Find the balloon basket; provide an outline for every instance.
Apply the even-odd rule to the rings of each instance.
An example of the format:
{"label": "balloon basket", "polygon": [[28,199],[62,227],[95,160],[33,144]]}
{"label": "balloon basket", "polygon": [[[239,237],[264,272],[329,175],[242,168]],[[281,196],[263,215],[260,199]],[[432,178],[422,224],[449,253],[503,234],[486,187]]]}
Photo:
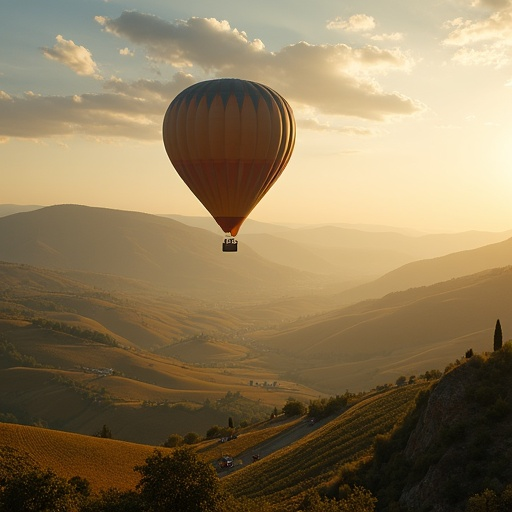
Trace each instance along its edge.
{"label": "balloon basket", "polygon": [[226,237],[223,241],[223,243],[222,248],[223,252],[237,252],[238,241],[233,237]]}

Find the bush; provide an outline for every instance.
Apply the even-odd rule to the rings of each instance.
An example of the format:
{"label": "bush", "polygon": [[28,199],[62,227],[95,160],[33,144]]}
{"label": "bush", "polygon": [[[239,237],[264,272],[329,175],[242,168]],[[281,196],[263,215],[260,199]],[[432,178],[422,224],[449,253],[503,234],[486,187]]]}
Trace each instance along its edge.
{"label": "bush", "polygon": [[300,416],[306,414],[306,408],[305,404],[297,400],[289,398],[283,407],[282,411],[287,417]]}
{"label": "bush", "polygon": [[201,441],[201,436],[198,434],[194,432],[190,432],[186,434],[185,435],[183,439],[183,440],[185,444],[190,445],[195,444]]}
{"label": "bush", "polygon": [[180,446],[184,444],[184,437],[178,434],[171,434],[163,444],[163,447],[172,448],[174,448]]}
{"label": "bush", "polygon": [[158,451],[146,459],[145,465],[134,468],[141,474],[141,480],[137,486],[143,506],[154,512],[178,511],[183,512],[216,512],[221,510],[222,495],[220,487],[220,481],[212,465],[201,460],[189,448],[178,448],[173,454],[164,456]]}

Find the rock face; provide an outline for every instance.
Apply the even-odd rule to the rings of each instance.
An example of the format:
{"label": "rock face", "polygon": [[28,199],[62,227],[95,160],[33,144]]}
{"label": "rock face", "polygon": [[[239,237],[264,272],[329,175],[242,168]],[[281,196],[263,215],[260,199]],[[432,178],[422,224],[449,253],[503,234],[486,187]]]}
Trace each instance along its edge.
{"label": "rock face", "polygon": [[[411,462],[419,459],[425,454],[436,450],[440,434],[442,430],[458,425],[467,412],[465,398],[469,381],[466,368],[461,367],[445,376],[432,391],[425,410],[420,418],[416,427],[410,437],[405,450],[406,459]],[[400,502],[411,510],[418,511],[422,510],[426,503],[432,503],[431,511],[442,512],[456,510],[444,503],[437,503],[435,498],[439,493],[439,489],[443,488],[446,482],[447,466],[451,466],[453,454],[451,450],[443,455],[435,464],[430,466],[422,480],[411,488],[403,492]],[[458,446],[457,450],[464,450],[464,446]]]}
{"label": "rock face", "polygon": [[510,383],[512,372],[512,354],[492,355],[489,361],[476,357],[448,372],[431,391],[426,404],[403,452],[404,457],[410,467],[410,482],[406,484],[400,498],[400,504],[409,511],[458,512],[465,510],[468,497],[490,488],[499,493],[511,480],[511,468],[512,444],[509,438],[512,432]]}

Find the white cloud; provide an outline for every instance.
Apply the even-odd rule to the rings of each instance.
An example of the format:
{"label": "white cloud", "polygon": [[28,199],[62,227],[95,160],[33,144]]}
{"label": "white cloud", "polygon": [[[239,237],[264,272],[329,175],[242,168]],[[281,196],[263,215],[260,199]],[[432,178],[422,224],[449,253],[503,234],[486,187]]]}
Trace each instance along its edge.
{"label": "white cloud", "polygon": [[327,29],[332,30],[345,30],[351,32],[367,32],[372,31],[375,27],[375,21],[373,17],[365,14],[357,14],[350,17],[346,20],[340,17],[338,17],[331,21],[327,22]]}
{"label": "white cloud", "polygon": [[94,61],[90,51],[84,47],[76,45],[73,41],[64,39],[62,35],[56,35],[56,43],[52,48],[42,47],[43,55],[49,59],[57,61],[65,65],[79,75],[84,76],[90,76],[98,79],[102,79],[98,72],[98,66]]}
{"label": "white cloud", "polygon": [[395,33],[389,33],[377,34],[370,37],[371,40],[376,41],[401,41],[403,38],[403,34],[398,32],[393,32]]}
{"label": "white cloud", "polygon": [[39,138],[79,134],[107,138],[121,137],[144,140],[155,140],[160,138],[162,118],[169,103],[182,89],[194,83],[189,76],[178,73],[173,80],[165,83],[155,81],[143,80],[130,84],[126,84],[119,80],[111,80],[104,83],[105,92],[98,94],[88,94],[65,96],[43,96],[28,92],[21,96],[12,96],[0,90],[0,137]]}
{"label": "white cloud", "polygon": [[444,23],[444,28],[451,30],[442,43],[446,46],[453,46],[458,48],[453,57],[454,61],[464,65],[484,65],[499,68],[509,65],[511,61],[512,43],[512,10],[509,0],[504,1],[496,0],[484,0],[475,5],[498,9],[486,17],[476,20],[457,18]]}
{"label": "white cloud", "polygon": [[[386,50],[373,46],[354,48],[343,44],[333,45],[313,45],[303,42],[287,46],[276,52],[268,52],[259,39],[249,40],[246,33],[231,28],[228,22],[211,19],[193,18],[173,24],[156,17],[134,12],[124,12],[118,19],[97,18],[98,22],[108,31],[145,48],[148,57],[178,68],[200,68],[206,73],[216,76],[235,76],[267,83],[293,102],[303,105],[310,105],[324,113],[335,115],[345,115],[381,120],[390,115],[409,115],[422,109],[420,104],[400,94],[384,92],[374,80],[375,74],[410,70],[415,63],[409,55],[398,50]],[[319,95],[319,84],[323,85]]]}
{"label": "white cloud", "polygon": [[453,61],[466,66],[473,65],[491,66],[497,69],[507,66],[511,62],[510,55],[510,51],[502,46],[498,45],[488,45],[478,49],[465,47],[458,49],[453,57]]}
{"label": "white cloud", "polygon": [[[41,96],[31,93],[16,97],[0,91],[0,137],[38,138],[78,134],[108,138],[121,137],[145,140],[158,140],[161,136],[162,118],[169,103],[179,92],[201,78],[235,76],[268,84],[286,97],[297,112],[311,112],[311,119],[319,115],[352,117],[382,121],[393,116],[407,116],[423,110],[422,104],[398,92],[386,92],[377,81],[379,76],[393,72],[408,72],[415,64],[409,54],[398,49],[389,50],[373,45],[356,48],[343,44],[330,45],[299,42],[273,52],[268,51],[259,39],[250,40],[245,32],[231,28],[228,22],[202,18],[197,18],[171,23],[156,17],[134,12],[125,12],[118,19],[96,18],[105,30],[125,39],[132,45],[142,48],[150,61],[180,69],[170,81],[146,80],[126,82],[114,77],[103,81],[103,91],[95,94],[72,94],[68,96]],[[85,76],[97,76],[98,69],[88,50],[58,35],[56,45],[51,49],[43,49],[46,57],[56,60]],[[355,132],[353,128],[342,128],[344,132]]]}
{"label": "white cloud", "polygon": [[120,55],[127,56],[134,56],[134,52],[128,48],[126,47],[124,48],[119,50]]}
{"label": "white cloud", "polygon": [[475,21],[458,18],[448,23],[448,26],[453,26],[454,30],[450,33],[444,41],[444,45],[452,45],[459,46],[479,43],[483,41],[498,40],[505,41],[509,44],[512,44],[512,10],[508,10],[495,12],[485,19]]}

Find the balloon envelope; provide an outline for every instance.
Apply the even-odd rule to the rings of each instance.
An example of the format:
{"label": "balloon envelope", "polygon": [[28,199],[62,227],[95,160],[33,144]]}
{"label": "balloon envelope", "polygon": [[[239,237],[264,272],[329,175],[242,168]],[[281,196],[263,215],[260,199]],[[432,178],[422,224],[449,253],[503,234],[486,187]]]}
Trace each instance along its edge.
{"label": "balloon envelope", "polygon": [[224,232],[235,236],[244,220],[280,176],[291,156],[295,142],[295,123],[292,110],[284,98],[267,86],[254,82],[238,79],[217,79],[197,83],[182,91],[170,104],[165,115],[163,125],[163,138],[166,151],[173,165],[183,180],[214,218]]}

